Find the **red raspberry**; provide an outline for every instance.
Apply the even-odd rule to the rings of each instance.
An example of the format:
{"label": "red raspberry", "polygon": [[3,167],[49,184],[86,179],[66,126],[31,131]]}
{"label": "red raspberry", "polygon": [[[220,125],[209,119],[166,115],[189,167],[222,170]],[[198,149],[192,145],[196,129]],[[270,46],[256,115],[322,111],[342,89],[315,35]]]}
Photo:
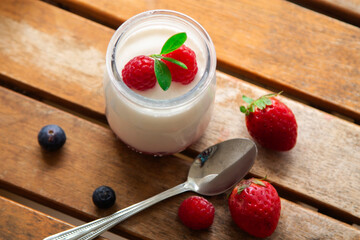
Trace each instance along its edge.
{"label": "red raspberry", "polygon": [[212,204],[203,197],[195,196],[191,196],[183,201],[180,206],[178,211],[178,215],[181,220],[183,224],[192,229],[197,230],[209,228],[213,222],[215,210]]}
{"label": "red raspberry", "polygon": [[183,44],[180,48],[170,53],[164,55],[165,57],[169,57],[177,60],[185,64],[186,65],[188,69],[185,69],[173,63],[164,60],[170,71],[172,76],[172,81],[179,82],[185,85],[188,84],[193,81],[198,70],[196,59],[196,55],[194,51],[184,45]]}
{"label": "red raspberry", "polygon": [[142,91],[149,89],[155,86],[156,82],[157,82],[154,70],[154,60],[151,58],[143,55],[132,58],[125,66],[122,72],[122,77],[124,82],[129,88],[133,88]]}

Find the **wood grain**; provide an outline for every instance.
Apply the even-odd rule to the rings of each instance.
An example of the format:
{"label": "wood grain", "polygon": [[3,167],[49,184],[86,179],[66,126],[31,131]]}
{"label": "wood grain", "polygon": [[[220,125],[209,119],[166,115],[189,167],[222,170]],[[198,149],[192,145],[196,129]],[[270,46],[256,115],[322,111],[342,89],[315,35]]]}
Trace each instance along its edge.
{"label": "wood grain", "polygon": [[317,1],[325,5],[329,5],[338,6],[340,10],[342,7],[343,9],[347,9],[350,11],[356,12],[360,14],[360,1],[358,0],[310,0],[315,2]]}
{"label": "wood grain", "polygon": [[[74,216],[87,220],[104,215],[142,200],[185,181],[190,162],[172,156],[160,158],[155,158],[138,154],[129,149],[116,139],[110,130],[56,109],[0,87],[0,135],[3,139],[0,143],[2,164],[0,175],[0,185],[41,202],[51,205]],[[207,231],[191,231],[181,224],[177,216],[177,209],[181,201],[194,193],[188,193],[177,196],[158,204],[127,220],[117,227],[118,231],[142,238],[157,239],[253,239],[233,225],[228,209],[226,194],[208,198],[214,205],[216,209],[216,217],[213,226]],[[271,239],[287,239],[294,236],[298,239],[305,239],[311,236],[320,239],[327,239],[329,235],[339,238],[355,239],[360,237],[360,231],[350,226],[282,199],[282,211],[279,226]],[[39,129],[44,125],[49,123],[60,124],[67,133],[67,141],[61,150],[56,152],[46,152],[41,150],[36,138]],[[91,201],[92,190],[101,185],[107,185],[112,187],[118,195],[115,206],[108,210],[98,210]]]}
{"label": "wood grain", "polygon": [[[0,196],[0,239],[5,240],[37,240],[42,239],[48,236],[56,233],[62,231],[66,230],[73,226],[69,224],[42,213]],[[100,240],[106,238],[98,238]]]}
{"label": "wood grain", "polygon": [[[18,6],[18,11],[14,11],[11,4],[17,1],[1,4],[1,21],[8,24],[0,25],[8,29],[0,40],[19,47],[27,50],[17,54],[7,53],[3,57],[10,56],[0,67],[2,74],[16,83],[16,87],[20,81],[33,89],[38,94],[43,95],[48,94],[71,103],[68,107],[76,105],[80,106],[103,115],[104,109],[104,103],[102,85],[102,72],[105,50],[108,41],[107,37],[111,38],[112,31],[106,28],[43,3],[30,1]],[[297,146],[290,152],[281,154],[267,151],[260,148],[258,159],[251,173],[263,176],[268,175],[270,180],[286,189],[290,189],[296,193],[348,214],[354,223],[360,220],[360,207],[358,202],[360,191],[359,187],[356,183],[360,177],[360,131],[358,126],[339,119],[333,116],[299,103],[282,98],[291,107],[295,114],[299,125],[299,134]],[[249,137],[244,124],[244,118],[237,109],[242,104],[241,95],[245,94],[254,98],[264,93],[263,89],[254,86],[243,81],[218,72],[218,85],[214,115],[209,127],[201,140],[190,149],[199,151],[219,141],[235,137]],[[57,25],[54,29],[49,25],[39,24],[46,21],[51,15]],[[334,193],[333,186],[337,182],[346,183]],[[26,39],[21,41],[16,40],[23,32],[28,33]],[[81,66],[74,67],[71,63],[75,57]],[[84,28],[88,35],[78,35]],[[25,6],[29,14],[20,16],[24,11]],[[91,36],[95,34],[96,41],[90,41]],[[89,49],[94,49],[92,54],[86,53]],[[6,40],[9,36],[15,41]],[[65,45],[68,51],[62,51]],[[1,54],[7,51],[1,48]],[[41,46],[47,46],[44,51]],[[16,49],[9,47],[15,53]],[[78,55],[73,55],[74,50]],[[90,56],[89,60],[84,56]]]}
{"label": "wood grain", "polygon": [[[59,99],[75,103],[71,108],[78,106],[85,106],[95,112],[104,111],[102,80],[105,65],[105,51],[112,34],[112,30],[77,16],[69,14],[49,5],[39,1],[5,1],[0,5],[1,18],[0,22],[0,57],[1,61],[0,68],[0,74],[8,81],[29,91],[34,91],[42,97]],[[93,30],[101,28],[101,33],[97,34]]]}
{"label": "wood grain", "polygon": [[[314,199],[320,200],[324,204],[329,204],[339,210],[343,210],[356,217],[353,221],[359,222],[360,214],[360,186],[356,183],[360,176],[360,126],[348,122],[284,97],[279,98],[292,109],[296,117],[298,125],[298,134],[296,146],[290,152],[279,153],[258,147],[259,151],[257,159],[251,172],[257,175],[263,176],[267,175],[270,180],[280,184],[284,187],[306,195]],[[236,137],[245,137],[250,138],[245,125],[245,116],[239,112],[239,106],[244,103],[241,98],[243,94],[254,98],[270,93],[251,84],[243,82],[218,72],[217,77],[217,88],[215,110],[209,126],[202,138],[190,148],[198,151],[217,142]],[[338,182],[346,183],[334,191],[333,186]]]}
{"label": "wood grain", "polygon": [[360,104],[360,97],[358,89],[360,89],[360,71],[358,71],[360,64],[360,29],[283,0],[268,1],[264,0],[254,1],[250,0],[236,1],[227,0],[223,1],[210,0],[204,1],[194,1],[190,0],[178,1],[165,0],[153,1],[115,1],[81,0],[65,0],[60,2],[74,10],[106,23],[115,28],[127,19],[136,14],[147,10],[158,9],[169,9],[182,12],[192,17],[205,27],[212,38],[216,48],[219,65],[232,71],[240,73],[272,87],[286,91],[330,111],[335,111],[358,120],[360,119],[360,112],[358,108]]}
{"label": "wood grain", "polygon": [[354,25],[360,27],[360,0],[290,0],[300,5],[330,16]]}

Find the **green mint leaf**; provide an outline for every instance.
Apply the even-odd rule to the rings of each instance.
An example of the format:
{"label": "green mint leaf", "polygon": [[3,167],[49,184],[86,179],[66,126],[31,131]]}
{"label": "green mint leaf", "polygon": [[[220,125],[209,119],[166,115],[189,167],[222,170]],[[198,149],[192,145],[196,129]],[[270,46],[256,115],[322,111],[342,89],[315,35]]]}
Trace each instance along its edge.
{"label": "green mint leaf", "polygon": [[187,34],[184,32],[180,33],[179,33],[172,36],[166,41],[161,50],[160,54],[167,54],[179,48],[183,45],[187,38]]}
{"label": "green mint leaf", "polygon": [[243,94],[242,98],[246,103],[251,104],[254,100],[253,99],[248,97],[244,95]]}
{"label": "green mint leaf", "polygon": [[171,81],[171,75],[170,71],[165,63],[157,59],[155,59],[154,68],[156,77],[159,84],[161,88],[165,91],[170,87]]}
{"label": "green mint leaf", "polygon": [[162,58],[162,55],[160,54],[153,54],[151,55],[148,56],[154,59]]}
{"label": "green mint leaf", "polygon": [[160,57],[165,60],[173,63],[185,69],[188,69],[186,65],[183,63],[175,59],[167,57]]}

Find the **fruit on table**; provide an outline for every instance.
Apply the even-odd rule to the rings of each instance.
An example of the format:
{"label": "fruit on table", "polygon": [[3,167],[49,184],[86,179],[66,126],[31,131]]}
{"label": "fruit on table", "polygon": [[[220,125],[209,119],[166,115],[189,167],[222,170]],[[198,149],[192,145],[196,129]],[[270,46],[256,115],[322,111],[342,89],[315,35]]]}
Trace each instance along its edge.
{"label": "fruit on table", "polygon": [[51,124],[52,125],[47,125],[45,126],[39,131],[38,136],[38,142],[40,146],[49,151],[54,151],[62,147],[66,141],[66,135],[63,129],[57,125]]}
{"label": "fruit on table", "polygon": [[209,228],[212,224],[214,219],[215,209],[213,205],[209,201],[202,197],[198,196],[191,196],[183,201],[180,206],[178,210],[178,215],[183,224],[188,227],[192,229],[197,230]]}
{"label": "fruit on table", "polygon": [[276,190],[268,181],[252,178],[247,180],[243,180],[235,186],[228,199],[229,209],[233,220],[241,229],[254,236],[263,238],[271,235],[275,231],[280,217],[281,205],[280,199]]}
{"label": "fruit on table", "polygon": [[114,204],[116,200],[116,196],[114,191],[111,187],[105,186],[101,186],[97,188],[94,190],[92,197],[93,202],[97,207],[102,208],[108,208],[114,205]]}
{"label": "fruit on table", "polygon": [[297,123],[293,112],[283,103],[276,98],[277,94],[269,94],[263,96],[256,100],[243,96],[243,100],[249,104],[247,107],[241,106],[240,109],[245,115],[246,125],[249,133],[262,147],[277,151],[287,151],[291,149],[295,146],[297,137]]}

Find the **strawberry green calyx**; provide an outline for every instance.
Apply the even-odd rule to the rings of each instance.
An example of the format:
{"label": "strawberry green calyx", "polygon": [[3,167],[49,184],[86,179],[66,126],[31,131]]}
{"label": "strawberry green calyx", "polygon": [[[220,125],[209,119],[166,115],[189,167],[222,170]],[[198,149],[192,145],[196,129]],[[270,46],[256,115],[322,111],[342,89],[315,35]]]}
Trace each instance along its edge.
{"label": "strawberry green calyx", "polygon": [[251,184],[255,184],[261,186],[266,187],[266,186],[263,181],[264,179],[265,181],[266,177],[262,179],[253,178],[246,180],[242,182],[238,185],[237,194],[241,194],[242,191],[251,186]]}
{"label": "strawberry green calyx", "polygon": [[[232,219],[239,228],[251,235],[258,238],[265,238],[270,236],[275,231],[281,214],[281,200],[275,188],[267,181],[261,179],[251,178],[250,179],[241,181],[232,192],[228,201],[229,211]],[[244,183],[250,184],[250,186],[239,194],[238,191],[238,187]]]}
{"label": "strawberry green calyx", "polygon": [[251,182],[246,182],[246,183],[239,186],[237,190],[237,194],[242,194],[240,193],[251,185]]}
{"label": "strawberry green calyx", "polygon": [[252,182],[253,183],[257,185],[264,186],[264,187],[267,186],[263,183],[262,179],[253,179]]}
{"label": "strawberry green calyx", "polygon": [[243,94],[242,98],[248,105],[247,107],[243,106],[240,107],[240,111],[246,115],[248,115],[253,112],[255,111],[255,107],[256,107],[261,110],[266,108],[266,106],[268,106],[272,105],[272,100],[271,102],[270,98],[275,97],[281,94],[282,92],[282,91],[278,93],[273,93],[262,96],[256,100],[254,100],[244,95]]}

